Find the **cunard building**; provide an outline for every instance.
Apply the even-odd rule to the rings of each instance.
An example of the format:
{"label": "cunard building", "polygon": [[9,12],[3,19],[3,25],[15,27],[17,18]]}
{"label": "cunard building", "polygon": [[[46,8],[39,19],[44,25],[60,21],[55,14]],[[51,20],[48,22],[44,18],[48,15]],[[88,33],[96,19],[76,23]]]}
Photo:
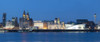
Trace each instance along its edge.
{"label": "cunard building", "polygon": [[30,19],[29,13],[26,14],[24,10],[23,15],[23,17],[19,19],[19,28],[22,30],[27,30],[33,27],[33,21],[31,17]]}

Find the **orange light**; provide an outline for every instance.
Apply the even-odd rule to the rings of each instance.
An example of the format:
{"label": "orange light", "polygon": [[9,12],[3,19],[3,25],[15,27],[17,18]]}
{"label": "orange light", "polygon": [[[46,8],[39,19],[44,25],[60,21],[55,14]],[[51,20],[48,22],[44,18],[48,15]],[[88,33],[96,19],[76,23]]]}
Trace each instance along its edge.
{"label": "orange light", "polygon": [[47,29],[45,26],[43,29]]}
{"label": "orange light", "polygon": [[26,19],[29,20],[29,18]]}

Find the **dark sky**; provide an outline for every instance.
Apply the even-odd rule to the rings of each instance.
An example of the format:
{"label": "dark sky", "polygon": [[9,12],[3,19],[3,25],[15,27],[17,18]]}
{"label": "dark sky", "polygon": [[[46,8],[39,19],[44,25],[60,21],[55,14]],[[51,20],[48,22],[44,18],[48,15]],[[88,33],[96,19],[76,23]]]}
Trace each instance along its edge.
{"label": "dark sky", "polygon": [[22,17],[23,11],[26,10],[26,12],[29,12],[31,18],[32,16],[33,20],[52,20],[56,17],[59,17],[61,21],[66,21],[64,22],[71,21],[75,21],[77,19],[85,19],[94,20],[94,17],[93,16],[95,12],[97,15],[97,21],[99,21],[100,19],[99,20],[100,16],[99,18],[100,14],[100,0],[0,0],[0,15],[1,13],[0,17],[0,21],[2,21],[2,13],[5,12],[7,13],[7,20],[11,19],[9,20],[11,20],[12,17],[19,17],[17,18]]}

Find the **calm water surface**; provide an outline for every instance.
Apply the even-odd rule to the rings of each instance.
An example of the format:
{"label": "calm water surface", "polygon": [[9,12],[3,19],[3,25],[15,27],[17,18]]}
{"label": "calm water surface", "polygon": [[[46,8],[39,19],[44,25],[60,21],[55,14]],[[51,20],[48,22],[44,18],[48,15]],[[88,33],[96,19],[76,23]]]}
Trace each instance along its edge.
{"label": "calm water surface", "polygon": [[35,32],[21,33],[14,32],[12,33],[0,33],[0,42],[100,42],[100,32],[91,32],[85,33],[87,32],[83,33],[71,32],[72,33],[66,32]]}

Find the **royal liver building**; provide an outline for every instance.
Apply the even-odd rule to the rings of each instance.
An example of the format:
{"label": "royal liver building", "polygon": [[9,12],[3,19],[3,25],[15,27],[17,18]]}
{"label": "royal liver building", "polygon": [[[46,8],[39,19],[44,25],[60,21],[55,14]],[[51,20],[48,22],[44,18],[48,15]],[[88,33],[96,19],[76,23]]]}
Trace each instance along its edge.
{"label": "royal liver building", "polygon": [[33,27],[33,22],[32,18],[29,17],[29,13],[26,14],[24,10],[23,15],[23,17],[19,19],[19,28],[22,30],[27,30]]}

